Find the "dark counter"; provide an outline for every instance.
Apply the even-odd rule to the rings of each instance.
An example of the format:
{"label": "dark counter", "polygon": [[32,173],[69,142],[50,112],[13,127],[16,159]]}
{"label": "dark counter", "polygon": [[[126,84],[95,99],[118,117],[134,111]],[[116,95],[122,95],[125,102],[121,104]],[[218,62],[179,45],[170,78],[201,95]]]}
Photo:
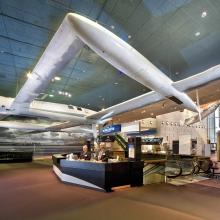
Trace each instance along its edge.
{"label": "dark counter", "polygon": [[0,163],[18,162],[30,162],[32,161],[33,153],[34,152],[20,151],[5,151],[3,152],[4,151],[0,152]]}
{"label": "dark counter", "polygon": [[53,155],[53,170],[62,181],[71,183],[79,185],[86,187],[94,188],[99,190],[103,190],[108,192],[111,191],[111,188],[114,187],[126,185],[135,186],[139,186],[143,185],[143,171],[144,163],[141,161],[135,161],[129,162],[131,161],[115,162],[98,162],[88,161],[70,160],[66,160],[65,156],[59,155]]}

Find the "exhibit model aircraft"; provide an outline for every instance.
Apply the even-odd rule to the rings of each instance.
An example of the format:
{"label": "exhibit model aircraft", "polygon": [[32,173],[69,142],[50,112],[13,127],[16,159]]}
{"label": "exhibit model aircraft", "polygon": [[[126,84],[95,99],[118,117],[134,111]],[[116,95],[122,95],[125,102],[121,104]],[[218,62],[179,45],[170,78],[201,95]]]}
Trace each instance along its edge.
{"label": "exhibit model aircraft", "polygon": [[[62,131],[62,129],[83,125],[103,123],[113,118],[118,115],[135,109],[151,107],[159,102],[162,106],[165,100],[164,108],[165,113],[185,108],[194,112],[200,113],[200,107],[196,105],[186,92],[214,81],[220,78],[220,65],[211,68],[201,73],[177,82],[174,82],[142,55],[132,47],[114,34],[97,23],[83,16],[74,13],[70,13],[65,16],[63,21],[39,60],[28,79],[15,98],[0,97],[0,117],[3,118],[10,115],[18,115],[30,117],[39,117],[51,119],[55,118],[63,123],[45,127],[45,126],[17,125],[18,130],[25,126],[28,130],[48,131]],[[35,100],[39,95],[48,85],[56,74],[60,72],[71,59],[82,49],[84,45],[86,45],[114,67],[133,79],[152,90],[152,92],[147,93],[132,99],[108,108],[98,112],[83,108],[61,104],[39,101]],[[16,125],[9,121],[0,123],[0,127],[9,127],[13,125],[16,129]],[[154,115],[160,114],[155,108]],[[170,109],[169,105],[177,107]]]}

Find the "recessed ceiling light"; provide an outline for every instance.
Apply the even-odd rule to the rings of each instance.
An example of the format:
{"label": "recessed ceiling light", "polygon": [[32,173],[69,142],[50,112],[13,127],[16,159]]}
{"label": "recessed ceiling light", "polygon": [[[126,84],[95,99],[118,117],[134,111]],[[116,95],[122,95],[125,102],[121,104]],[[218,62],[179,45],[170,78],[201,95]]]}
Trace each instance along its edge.
{"label": "recessed ceiling light", "polygon": [[200,32],[196,32],[195,35],[196,37],[200,36]]}
{"label": "recessed ceiling light", "polygon": [[31,72],[29,72],[25,75],[29,78],[32,76]]}
{"label": "recessed ceiling light", "polygon": [[116,27],[113,25],[111,25],[111,29],[114,29]]}
{"label": "recessed ceiling light", "polygon": [[72,97],[72,95],[70,94],[68,94],[68,97]]}
{"label": "recessed ceiling light", "polygon": [[179,72],[175,72],[176,75],[179,75]]}
{"label": "recessed ceiling light", "polygon": [[128,38],[131,39],[131,35],[128,35]]}
{"label": "recessed ceiling light", "polygon": [[201,15],[202,19],[203,18],[207,16],[207,12],[205,11],[203,11]]}
{"label": "recessed ceiling light", "polygon": [[61,77],[56,76],[55,75],[54,80],[60,81],[58,80],[61,80]]}
{"label": "recessed ceiling light", "polygon": [[49,97],[54,97],[54,95],[53,94],[49,94]]}
{"label": "recessed ceiling light", "polygon": [[113,84],[118,85],[118,82],[116,82]]}

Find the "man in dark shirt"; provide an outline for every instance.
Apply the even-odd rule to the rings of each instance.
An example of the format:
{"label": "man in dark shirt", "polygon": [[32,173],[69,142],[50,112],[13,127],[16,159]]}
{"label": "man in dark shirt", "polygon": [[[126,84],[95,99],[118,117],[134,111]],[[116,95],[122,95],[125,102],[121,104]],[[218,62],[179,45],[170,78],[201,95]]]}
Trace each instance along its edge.
{"label": "man in dark shirt", "polygon": [[83,150],[81,154],[80,155],[80,159],[89,160],[91,159],[91,153],[92,152],[88,151],[88,147],[89,146],[85,145],[83,146]]}

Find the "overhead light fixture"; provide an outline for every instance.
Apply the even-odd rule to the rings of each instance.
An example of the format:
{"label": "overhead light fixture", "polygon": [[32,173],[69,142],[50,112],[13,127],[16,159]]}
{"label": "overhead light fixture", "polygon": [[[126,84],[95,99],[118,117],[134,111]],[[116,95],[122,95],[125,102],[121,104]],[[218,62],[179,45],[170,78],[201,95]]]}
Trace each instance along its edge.
{"label": "overhead light fixture", "polygon": [[63,95],[69,97],[69,98],[73,96],[68,92],[62,91],[58,91],[59,96],[60,95]]}
{"label": "overhead light fixture", "polygon": [[54,80],[59,81],[61,80],[61,77],[56,76],[55,75]]}
{"label": "overhead light fixture", "polygon": [[29,72],[25,75],[29,78],[32,76],[31,72]]}
{"label": "overhead light fixture", "polygon": [[195,35],[196,37],[200,36],[200,32],[196,32]]}
{"label": "overhead light fixture", "polygon": [[201,15],[202,18],[205,18],[207,16],[207,12],[205,11],[203,11]]}

